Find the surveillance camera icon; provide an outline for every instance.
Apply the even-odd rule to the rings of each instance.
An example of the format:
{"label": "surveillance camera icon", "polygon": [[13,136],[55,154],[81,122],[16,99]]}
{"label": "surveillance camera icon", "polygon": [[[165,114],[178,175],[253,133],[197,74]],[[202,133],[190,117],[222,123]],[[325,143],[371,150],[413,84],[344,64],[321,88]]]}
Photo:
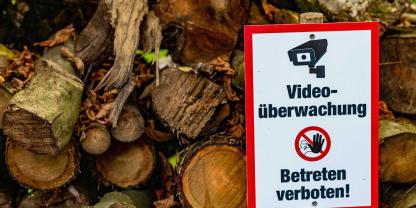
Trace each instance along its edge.
{"label": "surveillance camera icon", "polygon": [[296,47],[288,51],[289,58],[292,63],[296,66],[300,66],[307,65],[309,68],[309,74],[316,74],[316,78],[325,78],[325,66],[321,65],[315,67],[316,63],[320,60],[327,50],[328,41],[325,39],[320,39],[318,40],[311,40]]}

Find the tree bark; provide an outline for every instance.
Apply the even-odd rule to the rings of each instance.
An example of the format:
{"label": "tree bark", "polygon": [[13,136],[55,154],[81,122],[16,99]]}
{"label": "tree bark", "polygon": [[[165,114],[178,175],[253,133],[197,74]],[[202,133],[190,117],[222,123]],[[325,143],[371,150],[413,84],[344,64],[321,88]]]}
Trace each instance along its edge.
{"label": "tree bark", "polygon": [[65,148],[56,155],[48,155],[36,154],[26,149],[22,146],[10,139],[7,140],[6,155],[6,163],[10,173],[22,186],[42,190],[46,190],[55,189],[64,185],[74,178],[79,168],[79,153],[74,142],[70,142]]}
{"label": "tree bark", "polygon": [[179,161],[177,169],[177,178],[178,192],[181,202],[184,207],[202,208],[209,207],[214,207],[235,208],[246,207],[246,175],[245,170],[246,168],[245,155],[241,147],[242,141],[237,142],[233,139],[227,136],[221,135],[210,136],[208,140],[196,143],[190,146],[180,153],[179,157]]}
{"label": "tree bark", "polygon": [[152,107],[158,117],[161,119],[162,123],[169,127],[173,131],[171,132],[182,134],[189,138],[193,139],[197,137],[213,116],[217,107],[224,102],[226,96],[221,86],[201,76],[199,76],[193,73],[185,73],[180,71],[175,68],[171,68],[163,71],[161,77],[162,77],[160,85],[151,93],[152,103]]}
{"label": "tree bark", "polygon": [[88,127],[85,133],[85,135],[81,140],[82,148],[88,153],[94,155],[98,155],[102,154],[106,151],[107,151],[110,146],[111,142],[111,138],[110,134],[107,129],[107,127],[98,123],[93,123],[88,126]]}
{"label": "tree bark", "polygon": [[8,92],[8,91],[1,87],[0,88],[0,129],[2,129],[2,120],[4,112],[6,109],[9,103],[11,98],[12,98],[12,94]]}
{"label": "tree bark", "polygon": [[230,56],[238,40],[238,34],[248,15],[251,3],[247,0],[217,0],[201,1],[185,0],[181,1],[171,0],[160,0],[155,8],[155,13],[160,19],[164,28],[164,41],[172,55],[174,60],[179,61],[185,64],[195,64],[208,62],[220,56]]}
{"label": "tree bark", "polygon": [[381,194],[382,200],[385,206],[382,207],[406,208],[411,208],[416,206],[416,185],[412,184],[405,184],[407,185],[399,184],[382,184],[381,187]]}
{"label": "tree bark", "polygon": [[111,130],[111,135],[117,140],[121,142],[132,142],[140,138],[144,132],[145,128],[144,120],[142,116],[138,107],[134,105],[130,104],[126,104],[123,108],[124,109],[121,114],[118,121],[117,127],[113,127]]}
{"label": "tree bark", "polygon": [[312,12],[310,11],[322,12],[328,20],[341,22],[354,21],[381,21],[381,35],[390,26],[397,21],[404,10],[412,2],[409,0],[353,0],[348,1],[340,0],[297,0],[296,2],[299,8],[304,12]]}
{"label": "tree bark", "polygon": [[416,169],[413,162],[416,157],[416,125],[409,120],[399,119],[394,120],[379,120],[379,174],[380,180],[384,182],[407,183],[416,183]]}
{"label": "tree bark", "polygon": [[100,58],[112,53],[112,45],[114,37],[114,31],[112,27],[108,18],[108,12],[104,2],[104,0],[101,0],[98,6],[96,11],[86,27],[82,31],[77,39],[75,43],[75,56],[81,58],[85,64],[91,64],[97,62]]}
{"label": "tree bark", "polygon": [[416,89],[416,85],[414,81],[416,78],[416,62],[413,60],[416,54],[414,49],[416,46],[416,30],[410,29],[412,30],[405,30],[393,31],[382,38],[380,45],[380,85],[381,89],[380,92],[381,100],[385,101],[393,111],[408,114],[416,114],[416,95],[414,92]]}
{"label": "tree bark", "polygon": [[97,170],[102,176],[103,180],[121,188],[127,188],[145,184],[151,177],[156,165],[156,156],[154,148],[148,143],[141,139],[140,139],[132,143],[113,142],[108,151],[101,155],[97,156],[96,163]]}
{"label": "tree bark", "polygon": [[[61,45],[53,48],[45,50],[44,55],[35,65],[35,74],[31,81],[26,88],[20,91],[13,96],[4,114],[3,123],[4,133],[23,147],[36,153],[54,155],[64,148],[69,143],[74,126],[77,121],[80,108],[83,89],[82,81],[78,78],[71,64],[61,56]],[[72,41],[68,41],[64,46],[72,50],[73,45]]]}

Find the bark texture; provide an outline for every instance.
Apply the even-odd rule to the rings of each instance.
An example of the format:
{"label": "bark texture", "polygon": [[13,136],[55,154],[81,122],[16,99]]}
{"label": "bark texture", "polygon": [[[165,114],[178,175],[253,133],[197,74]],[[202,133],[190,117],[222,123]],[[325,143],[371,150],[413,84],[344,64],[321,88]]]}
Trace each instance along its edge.
{"label": "bark texture", "polygon": [[[83,82],[74,74],[76,73],[70,63],[61,56],[61,45],[53,48],[46,50],[42,59],[37,62],[35,66],[35,74],[31,81],[25,89],[20,91],[13,96],[4,114],[3,123],[4,133],[23,147],[37,153],[55,155],[69,143],[73,130],[74,126],[77,121],[81,103],[81,99],[83,91]],[[64,45],[72,51],[73,47],[73,42],[69,41]]]}
{"label": "bark texture", "polygon": [[217,107],[225,101],[226,96],[221,86],[201,76],[191,73],[185,73],[180,71],[175,68],[170,68],[162,71],[161,81],[160,85],[151,93],[152,101],[152,107],[156,114],[166,126],[167,126],[175,133],[182,134],[192,139],[197,137],[205,126],[211,119]]}
{"label": "bark texture", "polygon": [[412,2],[409,0],[352,0],[348,1],[340,0],[296,0],[296,2],[303,12],[309,12],[313,11],[322,12],[329,20],[341,22],[352,21],[381,21],[381,34],[391,25],[397,21],[404,10]]}
{"label": "bark texture", "polygon": [[416,54],[414,49],[416,46],[416,30],[411,29],[409,30],[403,30],[393,31],[383,37],[380,43],[380,86],[382,90],[380,92],[381,99],[385,101],[392,110],[398,112],[408,114],[416,114],[416,94],[414,93],[416,90],[416,85],[414,81],[416,78],[416,63],[414,59]]}
{"label": "bark texture", "polygon": [[248,0],[185,0],[181,1],[171,0],[162,0],[155,6],[155,13],[161,20],[164,27],[165,41],[173,55],[174,60],[179,61],[185,64],[208,62],[220,56],[229,56],[237,43],[238,34],[243,24],[246,20],[250,4]]}

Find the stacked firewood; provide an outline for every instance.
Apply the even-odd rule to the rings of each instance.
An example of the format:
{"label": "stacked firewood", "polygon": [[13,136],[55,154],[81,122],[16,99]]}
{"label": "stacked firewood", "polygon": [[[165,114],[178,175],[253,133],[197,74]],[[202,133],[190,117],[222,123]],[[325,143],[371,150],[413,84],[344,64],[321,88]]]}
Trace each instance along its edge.
{"label": "stacked firewood", "polygon": [[[244,110],[244,63],[242,30],[243,24],[299,23],[299,12],[316,11],[324,13],[327,21],[359,21],[380,20],[382,25],[380,62],[381,97],[385,102],[381,103],[380,138],[380,181],[386,182],[384,200],[393,207],[412,207],[415,203],[407,203],[413,194],[413,185],[397,185],[396,183],[415,184],[416,167],[413,163],[416,128],[411,120],[414,113],[413,94],[413,63],[415,59],[412,52],[415,42],[412,29],[396,29],[404,9],[409,13],[409,0],[379,1],[319,1],[273,1],[227,0],[191,1],[161,0],[157,1],[137,0],[100,0],[88,25],[81,31],[76,31],[71,25],[59,31],[48,40],[35,44],[44,47],[44,53],[38,57],[26,48],[21,52],[9,50],[9,55],[0,54],[0,118],[2,131],[0,140],[0,207],[112,207],[246,207],[246,178]],[[166,48],[170,54],[163,56],[161,48]],[[403,197],[397,196],[408,191],[412,193]]]}

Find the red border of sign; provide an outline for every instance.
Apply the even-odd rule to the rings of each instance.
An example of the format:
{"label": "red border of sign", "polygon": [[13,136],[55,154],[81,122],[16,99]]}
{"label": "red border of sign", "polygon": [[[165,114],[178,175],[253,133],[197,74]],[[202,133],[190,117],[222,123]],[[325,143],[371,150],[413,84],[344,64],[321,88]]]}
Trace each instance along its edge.
{"label": "red border of sign", "polygon": [[358,22],[356,23],[334,23],[312,24],[295,24],[265,25],[261,26],[254,25],[244,26],[245,68],[246,87],[245,91],[246,101],[246,134],[247,156],[247,198],[248,208],[256,208],[255,181],[255,175],[254,120],[253,81],[252,38],[252,34],[267,33],[300,32],[331,31],[371,30],[371,117],[371,189],[371,206],[357,206],[364,208],[378,208],[378,121],[379,73],[378,69],[379,59],[379,22]]}

